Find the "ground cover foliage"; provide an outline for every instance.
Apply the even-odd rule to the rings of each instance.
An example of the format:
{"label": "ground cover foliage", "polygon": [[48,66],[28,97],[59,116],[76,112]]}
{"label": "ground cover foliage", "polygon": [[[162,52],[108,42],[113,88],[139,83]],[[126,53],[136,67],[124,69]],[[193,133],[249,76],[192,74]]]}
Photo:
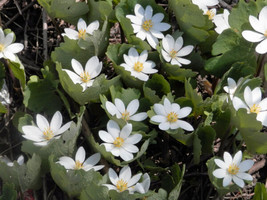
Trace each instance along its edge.
{"label": "ground cover foliage", "polygon": [[[11,1],[5,0],[0,3],[0,89],[0,148],[1,156],[0,161],[1,199],[138,199],[174,200],[179,199],[245,199],[262,200],[267,199],[266,185],[267,119],[266,81],[267,77],[266,51],[267,23],[267,0],[249,1],[215,1],[215,5],[210,5],[211,0],[198,5],[196,0],[171,0],[167,1],[143,0],[86,0],[33,0]],[[225,8],[230,12],[229,16],[225,17]],[[13,50],[8,49],[8,45],[13,45]]]}

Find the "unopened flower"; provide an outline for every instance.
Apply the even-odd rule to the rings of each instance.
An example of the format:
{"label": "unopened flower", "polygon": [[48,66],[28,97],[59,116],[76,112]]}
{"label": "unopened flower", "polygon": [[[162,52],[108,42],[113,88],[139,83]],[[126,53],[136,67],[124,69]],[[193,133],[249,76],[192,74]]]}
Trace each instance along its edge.
{"label": "unopened flower", "polygon": [[14,33],[12,32],[8,34],[5,36],[4,32],[0,26],[0,58],[3,58],[8,59],[15,62],[16,58],[15,54],[21,51],[24,47],[24,45],[19,43],[13,43],[14,37]]}
{"label": "unopened flower", "polygon": [[244,172],[247,171],[253,166],[254,162],[253,160],[248,160],[242,161],[242,152],[238,151],[232,159],[232,157],[228,152],[224,152],[224,161],[217,159],[214,160],[217,166],[221,168],[214,171],[213,170],[213,175],[217,178],[223,178],[223,186],[225,187],[229,185],[232,181],[240,187],[243,188],[244,186],[244,180],[252,181],[253,179],[251,175],[247,173]]}
{"label": "unopened flower", "polygon": [[127,56],[126,54],[123,55],[125,63],[119,64],[126,70],[130,72],[131,72],[131,76],[133,76],[138,79],[143,81],[147,81],[149,78],[148,74],[152,74],[158,72],[158,70],[153,68],[157,65],[154,62],[149,60],[147,61],[148,54],[147,50],[145,50],[139,55],[136,49],[134,48],[130,48]]}
{"label": "unopened flower", "polygon": [[6,106],[10,104],[11,102],[8,88],[5,81],[4,82],[2,88],[0,91],[0,102],[1,104]]}
{"label": "unopened flower", "polygon": [[71,60],[72,67],[75,72],[75,73],[67,69],[62,69],[65,70],[73,82],[75,84],[79,83],[82,87],[83,88],[83,92],[85,91],[87,87],[89,87],[93,85],[94,78],[96,78],[100,73],[102,69],[102,62],[99,62],[99,60],[97,56],[92,56],[87,62],[85,66],[85,71],[83,68],[81,64],[81,63],[74,59]]}
{"label": "unopened flower", "polygon": [[149,175],[146,173],[143,175],[143,181],[141,183],[137,183],[134,188],[134,190],[142,194],[147,193],[149,189],[150,185],[150,181],[151,183]]}
{"label": "unopened flower", "polygon": [[77,27],[78,31],[74,30],[70,28],[65,28],[64,31],[66,32],[61,35],[66,36],[71,39],[76,40],[81,39],[85,39],[86,34],[92,35],[94,31],[98,29],[99,27],[99,22],[97,21],[98,20],[94,21],[87,26],[86,22],[81,18],[78,21]]}
{"label": "unopened flower", "polygon": [[225,30],[229,28],[230,28],[230,26],[228,20],[229,14],[230,14],[228,10],[226,9],[225,8],[223,14],[218,14],[213,18],[213,22],[216,26],[215,31],[219,34],[220,34]]}
{"label": "unopened flower", "polygon": [[182,66],[182,64],[187,65],[191,63],[191,61],[183,58],[182,57],[189,55],[192,51],[194,47],[191,45],[190,45],[183,47],[183,38],[181,37],[177,38],[175,42],[174,38],[170,35],[169,34],[165,36],[162,41],[163,48],[161,52],[163,57],[166,61],[171,63],[173,65],[177,65]]}
{"label": "unopened flower", "polygon": [[207,9],[209,7],[215,6],[215,5],[219,4],[219,1],[217,0],[192,0],[192,3],[196,5],[202,10]]}
{"label": "unopened flower", "polygon": [[247,40],[251,42],[260,42],[256,47],[256,52],[260,54],[264,54],[267,53],[267,27],[266,23],[267,19],[267,6],[266,6],[260,11],[259,15],[259,19],[258,19],[254,16],[249,15],[249,21],[252,27],[255,31],[246,30],[242,32],[242,36]]}
{"label": "unopened flower", "polygon": [[[232,100],[236,90],[241,84],[243,81],[243,77],[240,78],[237,82],[236,84],[235,80],[229,77],[227,78],[228,86],[224,86],[223,88],[225,91],[226,92],[229,94],[231,100]],[[243,84],[247,82],[249,80],[246,80]]]}
{"label": "unopened flower", "polygon": [[168,30],[171,26],[169,24],[162,22],[164,15],[163,13],[158,13],[154,15],[153,14],[153,8],[149,5],[144,9],[140,4],[136,4],[134,9],[135,15],[127,15],[126,17],[130,19],[131,20],[133,29],[136,34],[136,37],[141,38],[139,39],[143,40],[147,39],[148,43],[152,46],[151,47],[155,49],[158,43],[159,43],[158,38],[162,39],[165,36],[160,32]]}
{"label": "unopened flower", "polygon": [[[12,162],[9,158],[5,157],[1,157],[0,160],[1,160],[7,164],[8,166],[13,167],[14,166],[14,162]],[[22,155],[20,155],[16,161],[18,164],[19,165],[23,165],[24,163],[24,156]]]}
{"label": "unopened flower", "polygon": [[89,171],[90,169],[94,169],[96,172],[104,167],[104,165],[99,165],[95,166],[100,160],[100,153],[96,153],[91,156],[85,160],[86,153],[83,147],[79,147],[79,148],[76,153],[75,158],[75,160],[74,160],[70,157],[66,156],[60,157],[58,163],[62,165],[68,170],[72,169],[73,170],[77,170],[82,169],[85,171]]}
{"label": "unopened flower", "polygon": [[108,101],[106,102],[106,106],[105,104],[107,110],[112,116],[116,115],[117,118],[125,120],[127,123],[129,120],[136,121],[142,121],[146,119],[147,118],[147,114],[146,112],[142,112],[137,114],[135,114],[137,111],[139,107],[139,100],[137,99],[132,100],[128,105],[126,109],[124,104],[121,99],[116,98],[115,101],[115,106],[112,102]]}
{"label": "unopened flower", "polygon": [[107,130],[108,132],[101,130],[99,132],[99,137],[105,142],[100,145],[104,145],[106,149],[106,151],[111,152],[115,157],[120,156],[124,161],[128,161],[132,159],[133,159],[133,153],[137,153],[139,150],[137,146],[135,144],[139,142],[142,138],[142,134],[136,134],[130,135],[132,131],[132,124],[126,124],[120,131],[120,128],[116,122],[110,119],[107,125]]}
{"label": "unopened flower", "polygon": [[141,173],[137,174],[132,177],[132,175],[131,170],[129,166],[124,166],[121,170],[118,177],[117,173],[111,168],[110,168],[108,173],[109,177],[110,180],[112,184],[102,184],[107,187],[108,187],[109,190],[115,190],[118,192],[122,192],[126,190],[128,190],[130,194],[134,193],[134,185],[138,182],[141,177],[142,174]]}
{"label": "unopened flower", "polygon": [[257,114],[257,118],[255,118],[259,121],[261,121],[263,126],[267,126],[267,98],[264,98],[262,101],[262,94],[260,88],[258,87],[252,90],[247,86],[244,91],[244,97],[245,103],[239,98],[238,97],[234,97],[233,100],[233,105],[235,109],[236,110],[240,110],[238,109],[243,108],[247,109],[247,112],[250,113],[255,113]]}
{"label": "unopened flower", "polygon": [[39,114],[37,114],[36,118],[36,122],[37,126],[29,125],[24,126],[23,125],[22,130],[24,134],[22,136],[27,139],[33,141],[35,145],[40,146],[45,146],[49,143],[48,142],[55,138],[56,139],[58,139],[62,133],[63,133],[68,129],[70,128],[71,122],[66,123],[65,125],[61,127],[62,123],[62,116],[61,114],[58,110],[53,116],[51,122],[49,123],[45,117]]}
{"label": "unopened flower", "polygon": [[158,123],[159,123],[159,128],[162,130],[176,129],[181,128],[187,131],[193,131],[194,129],[191,124],[181,119],[187,116],[191,113],[192,109],[191,107],[186,107],[180,108],[179,104],[175,103],[171,103],[166,97],[164,100],[164,104],[154,104],[153,108],[156,114],[157,115],[155,115],[151,117],[151,121]]}

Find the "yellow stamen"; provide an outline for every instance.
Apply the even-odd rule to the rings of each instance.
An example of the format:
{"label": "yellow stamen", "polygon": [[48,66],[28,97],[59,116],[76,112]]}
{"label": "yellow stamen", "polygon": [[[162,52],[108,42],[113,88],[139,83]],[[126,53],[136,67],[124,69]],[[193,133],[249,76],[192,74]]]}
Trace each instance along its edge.
{"label": "yellow stamen", "polygon": [[212,10],[208,10],[206,13],[207,16],[208,14],[209,20],[212,20],[214,18],[215,14]]}
{"label": "yellow stamen", "polygon": [[75,164],[75,168],[73,169],[78,170],[83,168],[83,163],[79,162],[81,161],[76,161]]}
{"label": "yellow stamen", "polygon": [[80,38],[85,39],[86,31],[85,29],[80,29],[78,32],[78,38],[80,39],[82,39]]}
{"label": "yellow stamen", "polygon": [[171,50],[169,54],[170,54],[170,56],[172,59],[176,57],[177,51],[176,52],[173,48],[173,50]]}
{"label": "yellow stamen", "polygon": [[1,53],[4,49],[4,45],[2,44],[0,44],[0,51]]}
{"label": "yellow stamen", "polygon": [[48,127],[48,129],[47,127],[43,133],[45,139],[48,140],[52,139],[54,136],[54,134],[50,127]]}
{"label": "yellow stamen", "polygon": [[[267,37],[267,29],[264,34],[265,37]],[[1,50],[0,49],[0,51],[1,51]]]}
{"label": "yellow stamen", "polygon": [[227,170],[229,174],[234,175],[236,175],[239,171],[239,167],[235,164],[231,164]]}
{"label": "yellow stamen", "polygon": [[250,108],[250,112],[252,113],[256,113],[257,114],[261,111],[261,107],[256,104],[252,104],[254,105]]}
{"label": "yellow stamen", "polygon": [[121,192],[122,192],[128,189],[127,184],[127,182],[122,179],[120,179],[119,181],[118,179],[116,186],[120,193]]}
{"label": "yellow stamen", "polygon": [[153,25],[153,24],[151,20],[147,20],[143,22],[142,27],[145,31],[149,31],[151,27],[152,29]]}
{"label": "yellow stamen", "polygon": [[170,121],[168,122],[173,123],[177,121],[178,119],[178,115],[174,112],[170,112],[167,116],[167,121]]}
{"label": "yellow stamen", "polygon": [[126,121],[128,121],[130,118],[130,114],[126,109],[125,112],[122,113],[122,117],[121,118]]}
{"label": "yellow stamen", "polygon": [[116,146],[114,147],[121,147],[123,145],[124,141],[124,139],[120,137],[117,137],[115,141],[112,143]]}
{"label": "yellow stamen", "polygon": [[135,63],[134,66],[134,70],[138,72],[141,72],[143,69],[144,68],[143,63],[140,63],[139,61]]}
{"label": "yellow stamen", "polygon": [[89,73],[88,72],[84,72],[79,76],[81,77],[81,81],[85,83],[89,82],[91,78],[90,77]]}

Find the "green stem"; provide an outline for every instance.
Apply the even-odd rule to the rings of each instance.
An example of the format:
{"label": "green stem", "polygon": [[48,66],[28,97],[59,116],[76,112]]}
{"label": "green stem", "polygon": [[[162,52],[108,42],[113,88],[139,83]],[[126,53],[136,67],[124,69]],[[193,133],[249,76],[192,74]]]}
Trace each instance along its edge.
{"label": "green stem", "polygon": [[256,73],[256,77],[258,77],[259,76],[262,69],[264,65],[264,62],[266,54],[262,54],[264,55],[259,55],[258,60],[258,67]]}

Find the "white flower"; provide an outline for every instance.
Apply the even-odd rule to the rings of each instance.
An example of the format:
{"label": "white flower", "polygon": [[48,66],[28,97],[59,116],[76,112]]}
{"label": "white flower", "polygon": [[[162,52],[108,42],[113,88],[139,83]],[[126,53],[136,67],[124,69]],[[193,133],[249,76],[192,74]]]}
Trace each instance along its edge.
{"label": "white flower", "polygon": [[260,42],[256,47],[256,52],[260,54],[264,54],[267,53],[267,6],[266,6],[260,11],[259,15],[259,19],[258,19],[255,17],[250,15],[249,17],[249,21],[252,27],[255,31],[246,30],[242,32],[242,36],[247,40],[251,42]]}
{"label": "white flower", "polygon": [[219,14],[214,16],[213,21],[213,22],[216,26],[215,31],[219,34],[220,34],[225,30],[229,28],[230,28],[230,26],[228,20],[229,14],[230,14],[228,10],[226,9],[225,8],[223,14]]}
{"label": "white flower", "polygon": [[259,121],[261,121],[263,126],[267,126],[267,98],[264,98],[262,101],[262,94],[260,88],[258,87],[252,90],[247,86],[244,91],[244,97],[245,103],[239,98],[238,97],[234,97],[233,100],[233,105],[236,111],[237,109],[243,108],[247,109],[247,112],[250,113],[255,113],[257,114],[257,118],[255,118]]}
{"label": "white flower", "polygon": [[135,35],[142,40],[148,39],[147,40],[148,42],[154,50],[159,42],[157,38],[163,39],[164,35],[160,32],[168,30],[171,26],[169,24],[161,22],[164,18],[164,14],[160,13],[153,15],[153,10],[151,6],[149,5],[144,9],[140,4],[136,4],[134,9],[135,15],[127,15],[126,17],[130,19],[132,23],[132,26],[134,30],[134,33],[138,33]]}
{"label": "white flower", "polygon": [[157,115],[155,115],[151,117],[151,121],[158,123],[159,123],[159,127],[161,130],[176,129],[181,128],[188,131],[193,131],[194,129],[188,122],[181,120],[179,120],[187,116],[191,113],[192,109],[191,107],[186,107],[180,108],[180,106],[176,103],[171,103],[166,97],[164,100],[164,104],[154,104],[153,108],[156,114]]}
{"label": "white flower", "polygon": [[215,9],[217,8],[212,8],[214,9],[203,9],[203,14],[208,16],[209,20],[213,20],[216,15],[217,10]]}
{"label": "white flower", "polygon": [[117,118],[125,120],[127,123],[129,120],[136,121],[141,121],[146,119],[147,118],[147,114],[146,112],[142,112],[137,114],[135,114],[137,111],[139,107],[139,103],[138,99],[135,99],[131,101],[128,105],[126,109],[124,104],[121,99],[116,98],[115,101],[115,106],[112,102],[108,101],[107,101],[105,106],[106,106],[107,111],[113,116],[116,115]]}
{"label": "white flower", "polygon": [[62,123],[62,116],[61,114],[58,110],[53,116],[51,121],[49,125],[49,123],[45,117],[39,114],[37,114],[36,118],[36,122],[37,126],[29,125],[24,126],[23,125],[22,130],[24,134],[22,136],[27,139],[34,141],[34,144],[38,146],[46,146],[50,140],[54,139],[52,138],[58,139],[62,133],[63,133],[68,129],[70,128],[71,122],[66,123],[65,125],[61,127]]}
{"label": "white flower", "polygon": [[149,175],[146,173],[143,175],[143,181],[141,183],[137,183],[134,188],[134,190],[142,194],[147,193],[149,189],[150,185],[150,181],[151,183]]}
{"label": "white flower", "polygon": [[3,58],[8,59],[12,61],[15,61],[16,59],[15,53],[21,52],[24,47],[24,45],[19,43],[14,43],[12,44],[14,37],[14,33],[12,32],[8,34],[5,36],[4,32],[0,26],[0,58]]}
{"label": "white flower", "polygon": [[192,3],[196,5],[201,9],[203,10],[208,8],[209,7],[214,6],[220,3],[219,2],[218,0],[192,0]]}
{"label": "white flower", "polygon": [[72,169],[73,170],[77,170],[82,169],[85,171],[89,171],[90,169],[94,169],[96,172],[104,167],[104,165],[99,165],[95,166],[100,160],[100,153],[96,153],[91,156],[85,160],[86,153],[84,148],[81,145],[77,151],[75,157],[75,161],[70,157],[66,156],[60,157],[58,163],[62,165],[68,170]]}
{"label": "white flower", "polygon": [[93,85],[94,78],[98,76],[100,73],[102,69],[102,62],[99,62],[99,60],[97,56],[92,56],[87,62],[85,66],[85,71],[83,68],[81,64],[81,63],[74,59],[71,60],[72,67],[73,69],[76,73],[73,72],[67,69],[62,69],[65,70],[73,82],[75,84],[79,83],[82,87],[83,88],[83,92],[85,91],[87,87],[89,87]]}
{"label": "white flower", "polygon": [[149,60],[147,61],[148,54],[147,50],[145,50],[139,55],[136,49],[134,48],[130,48],[128,53],[128,57],[126,54],[123,55],[125,63],[119,64],[126,70],[131,72],[131,75],[143,81],[147,81],[149,78],[150,77],[146,74],[152,74],[158,72],[158,70],[156,69],[152,69],[156,66],[154,62]]}
{"label": "white flower", "polygon": [[233,159],[232,160],[232,156],[227,152],[224,152],[224,161],[217,159],[214,160],[217,166],[221,168],[214,171],[213,170],[213,175],[217,178],[223,178],[223,185],[224,187],[228,186],[231,182],[232,181],[242,188],[244,187],[244,183],[243,179],[245,180],[252,181],[253,179],[251,175],[244,172],[248,170],[253,166],[254,162],[253,160],[248,160],[242,161],[242,152],[238,151],[235,155]]}
{"label": "white flower", "polygon": [[186,59],[182,58],[181,57],[185,56],[191,53],[194,47],[191,45],[190,45],[183,47],[183,38],[181,37],[177,38],[175,42],[174,39],[171,35],[170,35],[169,34],[165,36],[162,41],[163,48],[161,52],[163,57],[167,62],[171,62],[172,65],[177,65],[182,66],[182,64],[183,64],[187,65],[191,63],[191,61]]}
{"label": "white flower", "polygon": [[[232,100],[236,90],[241,84],[243,80],[243,77],[240,78],[237,82],[236,84],[235,80],[229,77],[227,78],[228,86],[224,86],[223,88],[225,91],[225,92],[229,94],[231,100]],[[243,84],[247,82],[249,80],[246,80]]]}
{"label": "white flower", "polygon": [[10,104],[11,102],[8,88],[5,81],[4,82],[2,88],[0,92],[0,102],[2,105],[6,105],[6,106]]}
{"label": "white flower", "polygon": [[109,190],[115,190],[118,192],[122,192],[126,190],[128,190],[130,194],[134,193],[134,184],[136,184],[139,180],[140,179],[142,174],[141,173],[137,174],[132,177],[132,175],[131,170],[129,166],[124,166],[121,170],[118,177],[117,173],[111,168],[110,168],[108,173],[109,177],[110,180],[113,185],[109,184],[102,184],[107,187],[108,187]]}
{"label": "white flower", "polygon": [[132,124],[126,124],[121,130],[116,122],[110,119],[107,125],[107,130],[108,132],[101,130],[99,132],[99,136],[105,143],[100,144],[104,145],[106,149],[106,151],[110,152],[115,156],[120,156],[124,161],[128,161],[132,159],[133,159],[133,153],[137,153],[139,151],[138,147],[134,144],[138,143],[142,138],[142,134],[136,134],[130,135],[132,131]]}
{"label": "white flower", "polygon": [[[12,162],[9,158],[5,157],[1,158],[1,160],[5,162],[8,166],[13,167],[14,166],[14,162]],[[23,165],[24,163],[24,156],[22,155],[20,155],[16,161],[19,165]]]}
{"label": "white flower", "polygon": [[75,40],[82,39],[80,38],[85,39],[86,33],[90,34],[90,35],[94,34],[92,33],[99,28],[99,23],[96,19],[96,21],[94,21],[87,26],[85,21],[81,18],[80,18],[77,25],[78,31],[74,30],[70,28],[65,28],[64,31],[66,32],[61,35],[66,36],[71,39]]}

